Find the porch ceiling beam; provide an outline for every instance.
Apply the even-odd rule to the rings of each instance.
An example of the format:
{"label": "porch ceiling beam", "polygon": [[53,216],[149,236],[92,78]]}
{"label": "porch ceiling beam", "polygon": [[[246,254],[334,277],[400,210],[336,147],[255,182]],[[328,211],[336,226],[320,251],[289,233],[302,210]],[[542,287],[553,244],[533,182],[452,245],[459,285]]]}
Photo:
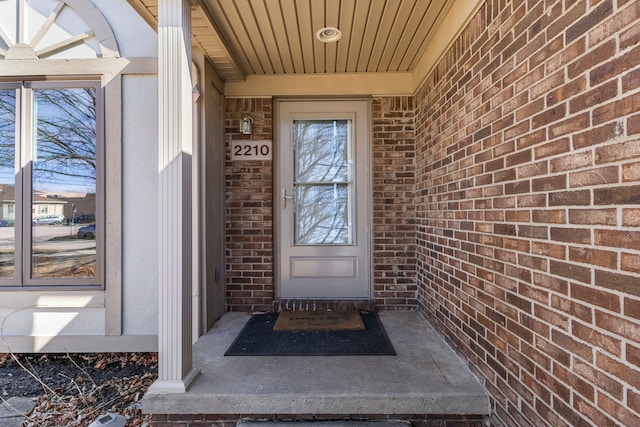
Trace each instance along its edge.
{"label": "porch ceiling beam", "polygon": [[303,95],[308,96],[371,95],[376,96],[407,96],[412,95],[415,89],[413,85],[414,78],[412,73],[338,73],[334,74],[250,75],[242,82],[226,82],[225,87],[225,97],[258,97]]}

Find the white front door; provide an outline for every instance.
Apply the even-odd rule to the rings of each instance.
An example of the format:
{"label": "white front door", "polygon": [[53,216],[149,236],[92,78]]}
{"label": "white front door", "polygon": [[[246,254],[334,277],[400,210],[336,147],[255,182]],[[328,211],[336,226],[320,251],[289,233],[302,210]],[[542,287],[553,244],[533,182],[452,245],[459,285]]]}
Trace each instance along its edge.
{"label": "white front door", "polygon": [[369,104],[367,100],[293,101],[277,101],[278,123],[278,158],[276,182],[276,222],[278,226],[276,263],[276,279],[279,298],[367,299],[371,298],[370,249],[369,229],[370,219],[369,196]]}

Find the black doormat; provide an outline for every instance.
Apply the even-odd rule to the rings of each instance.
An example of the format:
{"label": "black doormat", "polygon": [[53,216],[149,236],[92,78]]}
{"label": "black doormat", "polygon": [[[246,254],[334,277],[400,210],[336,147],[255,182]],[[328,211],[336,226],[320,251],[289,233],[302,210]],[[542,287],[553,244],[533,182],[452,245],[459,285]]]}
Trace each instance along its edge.
{"label": "black doormat", "polygon": [[375,313],[361,313],[365,326],[365,330],[349,331],[274,331],[273,328],[279,313],[270,312],[265,314],[256,314],[250,318],[233,343],[226,352],[224,356],[281,356],[294,355],[321,356],[344,355],[396,355],[379,319]]}

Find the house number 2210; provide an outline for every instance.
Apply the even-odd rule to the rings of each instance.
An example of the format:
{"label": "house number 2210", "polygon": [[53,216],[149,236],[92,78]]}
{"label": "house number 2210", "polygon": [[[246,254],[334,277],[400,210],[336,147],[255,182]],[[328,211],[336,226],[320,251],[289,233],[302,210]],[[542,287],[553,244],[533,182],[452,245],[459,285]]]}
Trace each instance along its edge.
{"label": "house number 2210", "polygon": [[272,160],[272,140],[236,140],[231,142],[231,160],[235,161],[244,160]]}

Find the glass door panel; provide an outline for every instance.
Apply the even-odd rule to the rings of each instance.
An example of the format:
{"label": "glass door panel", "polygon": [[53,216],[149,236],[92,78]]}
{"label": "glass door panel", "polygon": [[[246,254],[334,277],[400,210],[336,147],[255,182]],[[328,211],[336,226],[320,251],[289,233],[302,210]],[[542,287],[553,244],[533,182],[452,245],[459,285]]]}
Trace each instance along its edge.
{"label": "glass door panel", "polygon": [[295,243],[299,245],[310,244],[321,244],[325,245],[336,244],[343,245],[352,243],[353,239],[349,211],[349,189],[346,184],[337,184],[331,185],[320,185],[300,184],[294,185],[295,191],[296,238]]}
{"label": "glass door panel", "polygon": [[294,245],[348,245],[354,243],[353,230],[352,171],[351,120],[293,120],[294,176],[293,184],[294,198]]}

